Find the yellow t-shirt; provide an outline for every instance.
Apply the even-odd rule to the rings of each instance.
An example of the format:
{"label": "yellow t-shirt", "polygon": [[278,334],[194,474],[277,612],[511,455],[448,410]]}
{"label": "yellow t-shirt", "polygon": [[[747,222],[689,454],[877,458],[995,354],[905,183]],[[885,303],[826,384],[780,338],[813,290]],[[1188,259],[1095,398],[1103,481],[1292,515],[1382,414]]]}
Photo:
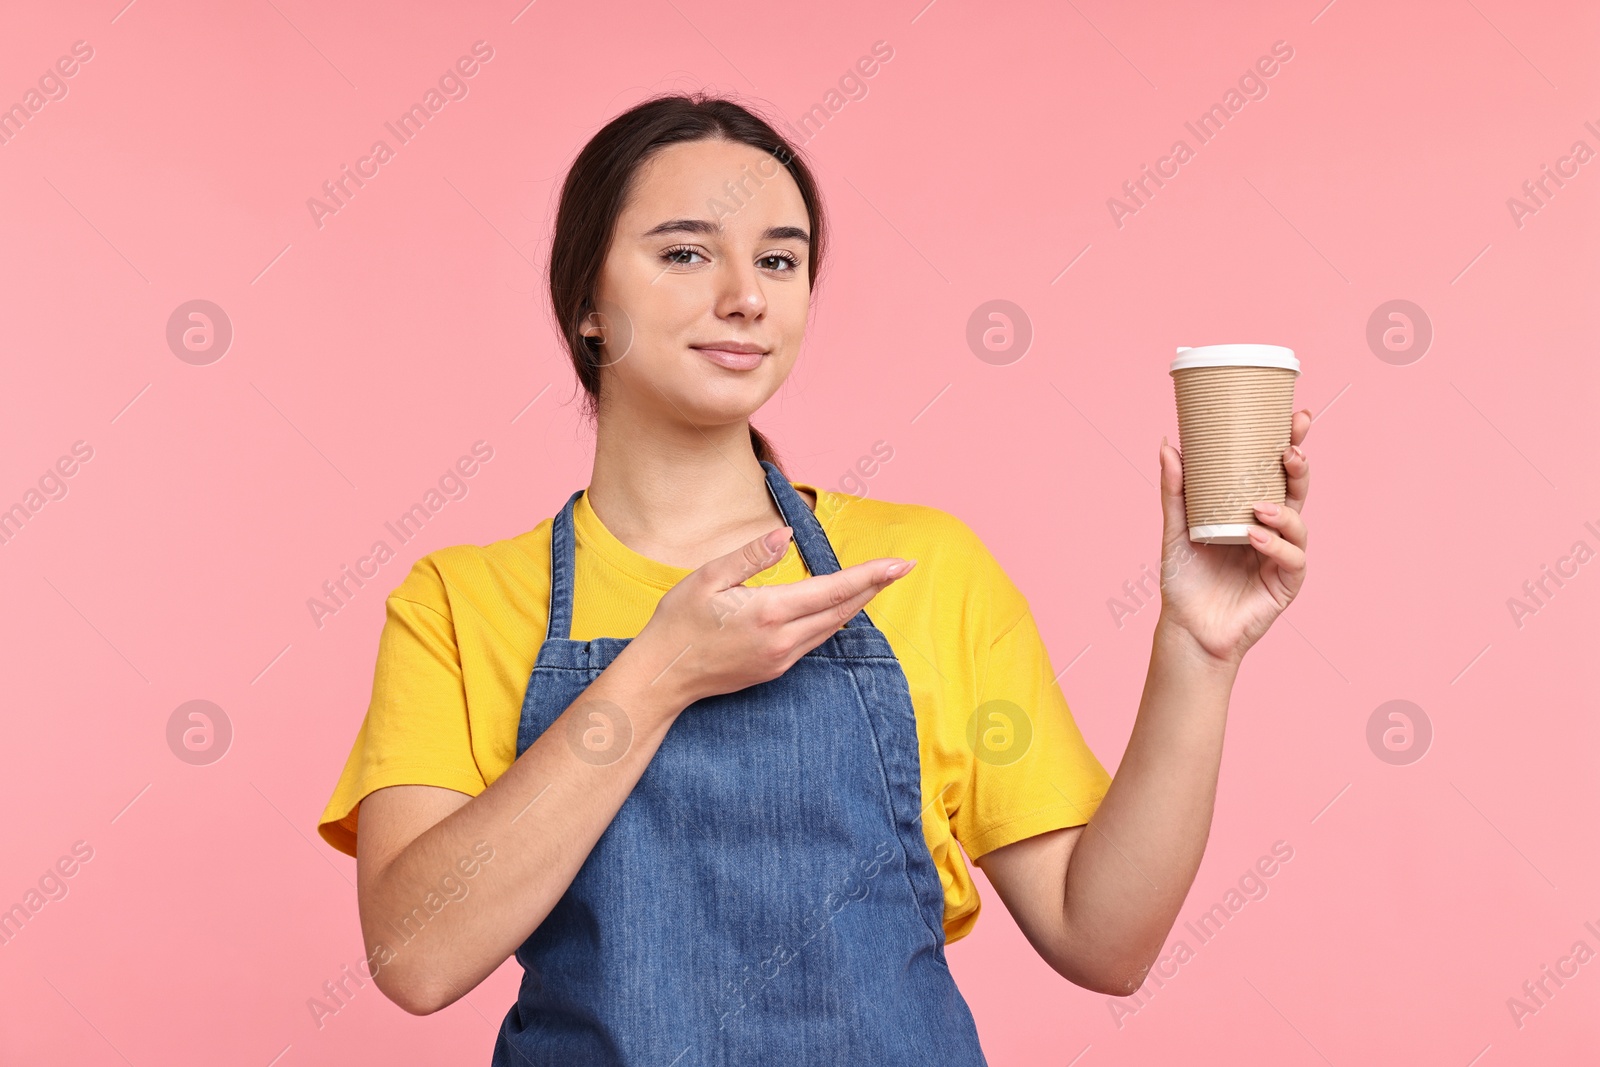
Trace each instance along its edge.
{"label": "yellow t-shirt", "polygon": [[[936,508],[857,497],[790,481],[817,494],[816,513],[842,566],[890,556],[918,559],[916,568],[872,599],[865,610],[887,639],[907,678],[918,727],[925,837],[943,884],[947,943],[969,934],[979,914],[980,899],[956,843],[973,859],[1004,845],[1054,829],[1085,824],[1112,780],[1075,725],[1025,598],[965,522]],[[387,599],[369,709],[318,829],[336,849],[354,856],[360,799],[377,789],[400,784],[429,784],[477,796],[514,762],[522,699],[547,624],[551,518],[526,533],[490,544],[447,547],[422,557]],[[575,584],[571,639],[638,636],[664,593],[691,572],[646,558],[621,543],[600,523],[585,494],[574,508]],[[807,575],[792,540],[782,561],[746,582],[751,586],[799,581]]]}

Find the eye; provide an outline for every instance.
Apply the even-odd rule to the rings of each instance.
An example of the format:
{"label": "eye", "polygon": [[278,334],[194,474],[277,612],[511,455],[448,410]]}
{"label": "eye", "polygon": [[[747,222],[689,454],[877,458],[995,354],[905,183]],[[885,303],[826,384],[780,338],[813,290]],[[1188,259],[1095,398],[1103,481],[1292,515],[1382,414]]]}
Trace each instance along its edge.
{"label": "eye", "polygon": [[675,246],[664,251],[660,256],[671,265],[690,265],[687,261],[678,257],[686,255],[702,255],[699,251],[691,246]]}
{"label": "eye", "polygon": [[797,269],[799,262],[797,257],[787,252],[775,252],[763,257],[758,262],[764,263],[770,260],[778,260],[788,264],[787,268],[779,268],[781,272],[788,272]]}

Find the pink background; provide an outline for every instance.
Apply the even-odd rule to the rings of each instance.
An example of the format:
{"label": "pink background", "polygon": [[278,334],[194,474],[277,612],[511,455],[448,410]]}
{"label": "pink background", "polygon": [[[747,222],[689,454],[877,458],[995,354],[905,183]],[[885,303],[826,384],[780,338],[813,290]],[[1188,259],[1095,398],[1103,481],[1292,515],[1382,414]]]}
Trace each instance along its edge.
{"label": "pink background", "polygon": [[[1167,366],[1176,346],[1250,340],[1291,346],[1304,362],[1296,402],[1313,409],[1310,575],[1302,596],[1247,658],[1234,693],[1214,829],[1173,941],[1280,840],[1294,858],[1137,1012],[1116,1019],[1109,999],[1064,982],[1034,956],[986,882],[983,920],[949,955],[993,1063],[1551,1064],[1600,1050],[1600,959],[1588,963],[1519,1027],[1506,1002],[1600,925],[1595,641],[1600,562],[1589,561],[1519,628],[1506,603],[1581,540],[1600,550],[1600,483],[1593,460],[1598,160],[1517,225],[1506,202],[1581,139],[1600,150],[1594,5],[1470,2],[1194,5],[883,3],[316,4],[114,1],[12,8],[0,37],[0,104],[19,99],[79,39],[95,54],[0,152],[4,385],[0,392],[0,506],[10,507],[79,439],[94,455],[0,552],[7,649],[0,907],[16,902],[80,839],[95,855],[0,953],[0,1062],[86,1064],[484,1063],[521,971],[514,961],[442,1014],[411,1018],[369,986],[318,1029],[305,1001],[362,954],[350,861],[314,831],[366,707],[385,594],[427,550],[512,536],[553,513],[590,472],[591,438],[575,417],[573,376],[546,318],[542,271],[559,177],[586,137],[655,90],[712,87],[796,121],[881,39],[895,54],[804,146],[819,173],[836,236],[807,345],[789,385],[758,417],[796,478],[831,488],[880,439],[895,449],[868,492],[947,509],[972,524],[1031,600],[1078,723],[1108,769],[1118,766],[1144,681],[1154,605],[1116,626],[1106,602],[1158,559],[1157,443],[1177,430]],[[480,438],[495,457],[359,596],[318,630],[305,603]],[[495,57],[320,230],[305,205],[479,39]],[[1280,39],[1295,53],[1213,141],[1119,228],[1106,205],[1248,69]],[[992,298],[1019,304],[1035,330],[1027,355],[1005,367],[980,361],[964,341],[969,315]],[[218,303],[235,329],[226,356],[204,367],[178,360],[164,337],[169,315],[191,298]],[[1365,341],[1368,316],[1391,299],[1415,301],[1433,324],[1432,348],[1407,366],[1381,361]],[[224,759],[192,767],[167,747],[168,717],[195,698],[220,705],[235,731]],[[1419,705],[1434,731],[1424,758],[1395,766],[1368,748],[1368,717],[1396,698]]]}

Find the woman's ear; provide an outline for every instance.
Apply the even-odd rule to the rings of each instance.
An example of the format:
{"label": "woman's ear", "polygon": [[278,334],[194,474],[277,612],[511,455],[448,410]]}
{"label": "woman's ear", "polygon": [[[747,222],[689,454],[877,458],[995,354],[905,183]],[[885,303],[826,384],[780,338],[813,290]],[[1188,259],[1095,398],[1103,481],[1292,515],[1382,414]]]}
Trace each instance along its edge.
{"label": "woman's ear", "polygon": [[592,347],[602,343],[602,329],[599,324],[595,322],[596,315],[591,310],[580,322],[580,333],[584,338],[586,343]]}
{"label": "woman's ear", "polygon": [[580,320],[579,329],[587,348],[596,355],[605,352],[607,365],[619,362],[631,351],[634,335],[631,319],[623,308],[608,304],[606,308],[591,308]]}

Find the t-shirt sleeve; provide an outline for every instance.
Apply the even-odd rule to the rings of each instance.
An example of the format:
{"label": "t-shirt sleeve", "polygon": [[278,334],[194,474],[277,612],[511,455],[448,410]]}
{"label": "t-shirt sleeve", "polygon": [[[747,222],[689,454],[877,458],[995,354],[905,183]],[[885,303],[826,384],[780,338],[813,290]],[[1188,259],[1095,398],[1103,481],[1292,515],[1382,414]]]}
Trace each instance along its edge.
{"label": "t-shirt sleeve", "polygon": [[998,601],[1022,604],[1022,610],[991,639],[987,660],[981,667],[975,711],[966,730],[973,755],[970,782],[961,817],[952,827],[968,856],[974,860],[992,850],[1041,833],[1086,824],[1105,794],[1112,778],[1084,740],[1069,708],[1030,608],[997,567],[996,579],[1007,595]]}
{"label": "t-shirt sleeve", "polygon": [[393,785],[418,784],[448,788],[475,796],[487,787],[472,753],[469,717],[456,634],[442,580],[431,560],[424,556],[387,600],[385,623],[381,631],[370,704],[333,795],[318,824],[319,833],[330,845],[354,857],[360,801],[373,791]]}

